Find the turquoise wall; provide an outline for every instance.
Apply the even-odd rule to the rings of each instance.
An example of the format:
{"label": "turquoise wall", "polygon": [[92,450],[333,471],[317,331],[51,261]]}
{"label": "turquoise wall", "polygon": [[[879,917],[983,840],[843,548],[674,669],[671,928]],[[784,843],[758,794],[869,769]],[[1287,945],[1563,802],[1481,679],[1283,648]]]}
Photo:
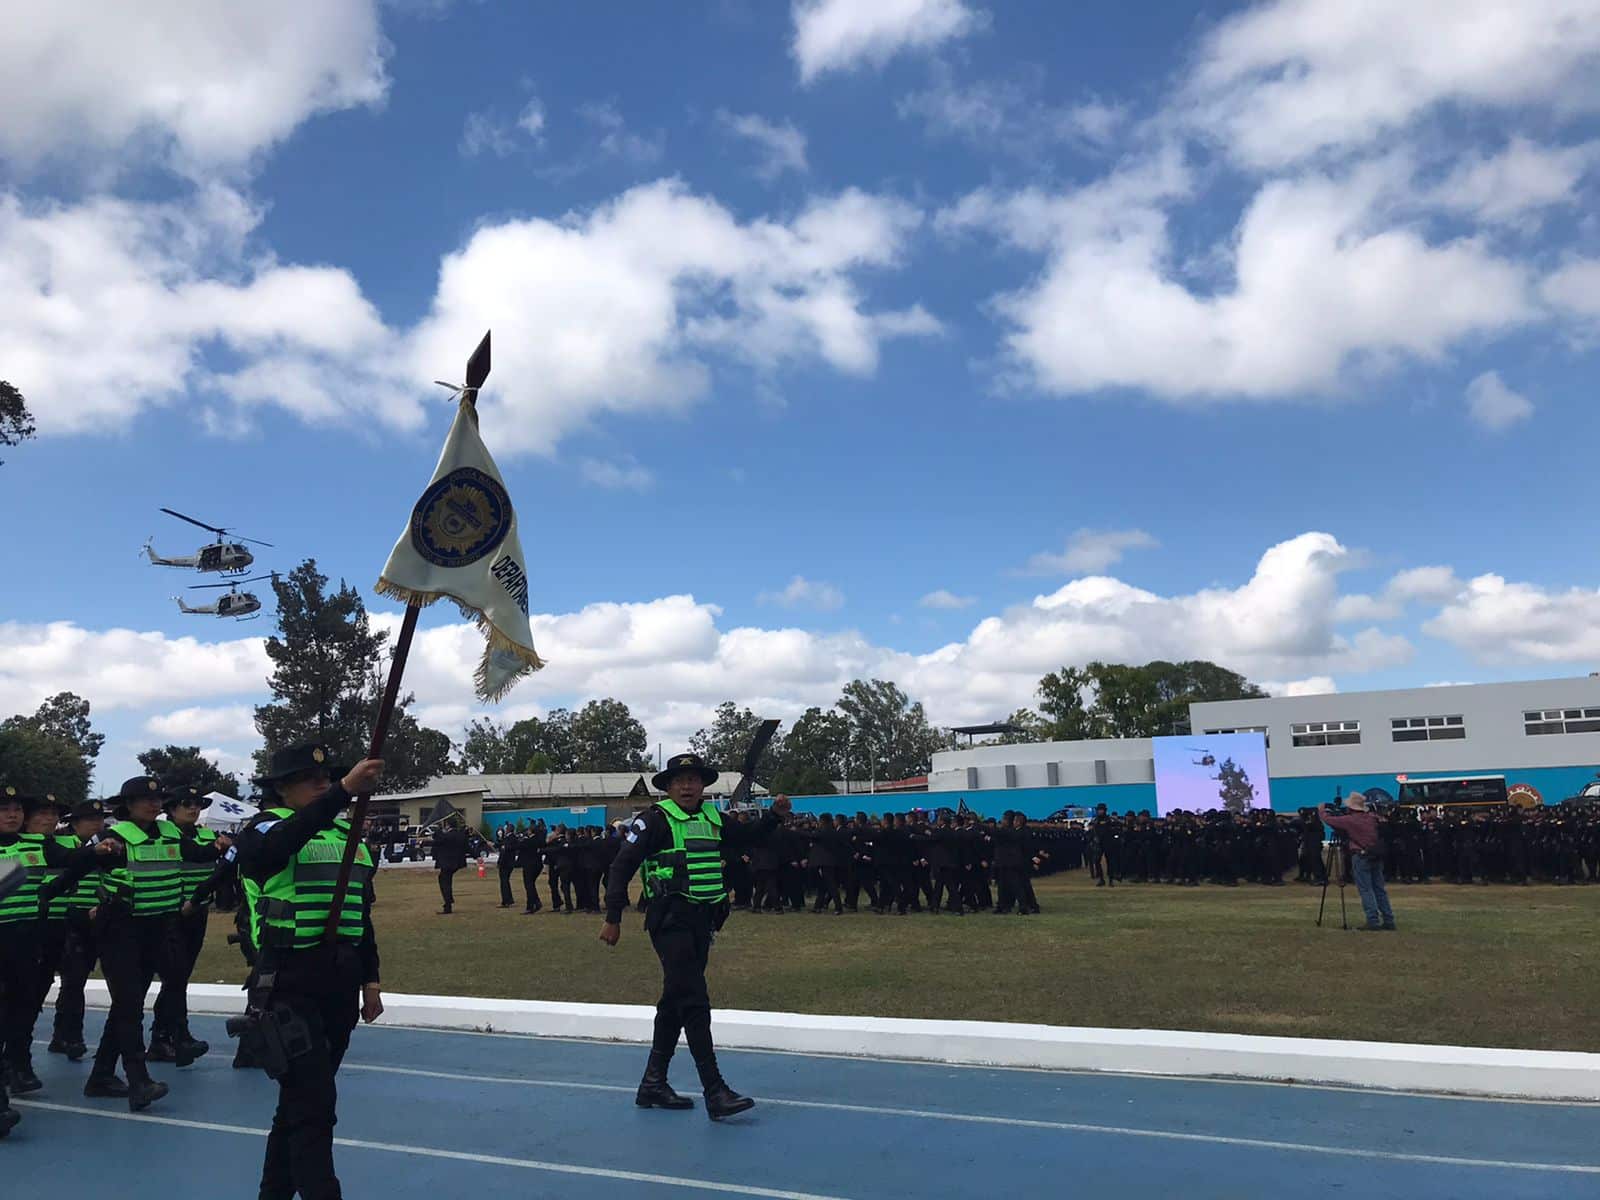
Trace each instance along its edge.
{"label": "turquoise wall", "polygon": [[494,836],[500,827],[525,820],[531,825],[535,820],[543,819],[548,829],[554,829],[557,824],[564,824],[570,828],[578,826],[604,826],[606,822],[606,805],[601,804],[580,808],[547,808],[503,811],[484,814],[484,827],[490,837]]}
{"label": "turquoise wall", "polygon": [[[958,807],[961,800],[980,815],[998,817],[1008,810],[1020,810],[1030,819],[1039,820],[1066,806],[1092,807],[1103,802],[1112,813],[1157,812],[1155,784],[1136,784],[946,791],[923,793],[791,797],[796,812],[805,813],[905,812],[915,808]],[[1380,786],[1393,797],[1399,789],[1394,774],[1364,774],[1270,779],[1272,808],[1280,812],[1291,812],[1331,800],[1336,786],[1343,794]],[[1596,779],[1596,767],[1589,766],[1520,769],[1476,768],[1457,771],[1413,773],[1408,778],[1421,779],[1480,774],[1505,776],[1508,786],[1523,783],[1537,789],[1546,804],[1556,804]]]}

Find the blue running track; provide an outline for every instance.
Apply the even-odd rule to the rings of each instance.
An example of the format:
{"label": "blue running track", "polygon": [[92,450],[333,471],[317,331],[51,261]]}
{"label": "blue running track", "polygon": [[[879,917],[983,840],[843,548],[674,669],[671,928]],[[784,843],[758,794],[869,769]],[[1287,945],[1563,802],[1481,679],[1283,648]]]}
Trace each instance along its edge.
{"label": "blue running track", "polygon": [[[358,1028],[341,1075],[338,1168],[348,1196],[438,1200],[460,1194],[661,1199],[716,1195],[861,1200],[1077,1195],[1175,1200],[1282,1196],[1513,1198],[1600,1196],[1600,1106],[1503,1102],[1281,1085],[943,1066],[725,1050],[721,1062],[731,1084],[759,1100],[753,1112],[717,1125],[705,1119],[686,1052],[674,1060],[673,1083],[698,1099],[695,1112],[638,1111],[631,1100],[645,1054],[638,1046],[384,1027]],[[38,1051],[35,1062],[46,1088],[17,1102],[25,1120],[0,1148],[0,1179],[27,1184],[16,1194],[163,1200],[252,1196],[276,1090],[259,1072],[235,1072],[220,1018],[194,1022],[214,1051],[191,1068],[153,1067],[173,1091],[145,1114],[129,1114],[124,1102],[83,1099],[87,1067]],[[154,1140],[166,1147],[170,1169],[154,1165]]]}

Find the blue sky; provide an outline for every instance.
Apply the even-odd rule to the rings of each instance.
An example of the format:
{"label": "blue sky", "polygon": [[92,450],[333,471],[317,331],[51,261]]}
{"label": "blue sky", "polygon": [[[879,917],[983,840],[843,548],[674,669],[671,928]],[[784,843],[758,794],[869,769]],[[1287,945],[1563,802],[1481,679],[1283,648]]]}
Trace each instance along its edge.
{"label": "blue sky", "polygon": [[[140,561],[139,544],[191,551],[190,529],[157,513],[164,504],[275,543],[261,564],[285,569],[305,556],[368,590],[432,466],[452,410],[431,379],[456,377],[483,327],[497,339],[482,424],[517,504],[545,670],[500,706],[508,719],[603,694],[627,700],[669,751],[728,697],[787,718],[860,674],[894,678],[949,723],[998,717],[1025,702],[1042,672],[1092,658],[1209,657],[1276,688],[1312,691],[1582,673],[1594,665],[1600,605],[1579,494],[1589,467],[1600,296],[1599,6],[1592,0],[1412,4],[1405,21],[1339,1],[1191,7],[908,0],[612,6],[407,3],[231,8],[172,0],[84,16],[26,3],[0,55],[0,372],[29,396],[41,433],[0,468],[12,533],[0,546],[0,711],[24,711],[60,687],[89,696],[108,741],[103,784],[152,741],[198,742],[237,766],[255,745],[247,707],[263,698],[262,623],[183,617],[169,599],[186,578]],[[444,611],[430,612],[411,675],[422,716],[455,735],[471,714],[472,634]]]}

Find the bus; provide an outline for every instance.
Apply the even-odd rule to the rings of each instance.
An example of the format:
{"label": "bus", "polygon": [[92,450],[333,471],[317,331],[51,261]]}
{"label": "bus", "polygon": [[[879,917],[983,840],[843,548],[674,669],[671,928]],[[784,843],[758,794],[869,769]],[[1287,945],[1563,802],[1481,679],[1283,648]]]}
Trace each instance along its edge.
{"label": "bus", "polygon": [[1411,780],[1405,776],[1397,776],[1398,792],[1397,805],[1432,809],[1442,813],[1445,809],[1464,810],[1502,808],[1511,804],[1504,775],[1475,775]]}

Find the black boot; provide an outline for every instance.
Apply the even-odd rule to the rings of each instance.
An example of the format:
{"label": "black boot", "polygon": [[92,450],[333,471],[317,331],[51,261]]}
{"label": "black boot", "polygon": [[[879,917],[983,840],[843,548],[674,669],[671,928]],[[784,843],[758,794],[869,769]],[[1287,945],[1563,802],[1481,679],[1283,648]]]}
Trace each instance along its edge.
{"label": "black boot", "polygon": [[21,1115],[7,1103],[0,1103],[0,1139],[4,1139],[21,1120]]}
{"label": "black boot", "polygon": [[144,1110],[152,1103],[163,1098],[168,1094],[169,1089],[166,1083],[147,1078],[141,1082],[130,1085],[127,1099],[130,1111],[137,1112]]}
{"label": "black boot", "polygon": [[113,1072],[102,1073],[97,1066],[91,1073],[85,1085],[83,1095],[89,1098],[126,1098],[129,1094],[129,1086]]}
{"label": "black boot", "polygon": [[675,1092],[668,1083],[668,1067],[670,1056],[652,1052],[647,1063],[647,1067],[636,1094],[636,1105],[645,1108],[653,1107],[674,1110],[685,1110],[693,1107],[693,1101]]}
{"label": "black boot", "polygon": [[164,1032],[152,1032],[146,1053],[146,1060],[151,1062],[168,1063],[173,1063],[177,1061],[178,1053],[174,1040]]}
{"label": "black boot", "polygon": [[697,1060],[696,1065],[703,1085],[705,1106],[708,1117],[713,1120],[719,1120],[748,1110],[756,1105],[753,1099],[734,1092],[721,1076],[715,1057],[711,1056],[704,1060]]}
{"label": "black boot", "polygon": [[48,1047],[50,1053],[61,1054],[67,1057],[69,1061],[76,1062],[81,1061],[87,1052],[87,1046],[83,1041],[81,1035],[58,1035],[53,1038]]}
{"label": "black boot", "polygon": [[18,1095],[30,1093],[41,1089],[44,1085],[34,1071],[30,1059],[26,1058],[18,1062],[14,1062],[9,1065],[7,1080],[10,1092]]}
{"label": "black boot", "polygon": [[175,1043],[177,1052],[176,1062],[179,1067],[187,1066],[206,1054],[210,1048],[209,1043],[202,1040],[196,1039],[187,1029],[180,1034]]}

